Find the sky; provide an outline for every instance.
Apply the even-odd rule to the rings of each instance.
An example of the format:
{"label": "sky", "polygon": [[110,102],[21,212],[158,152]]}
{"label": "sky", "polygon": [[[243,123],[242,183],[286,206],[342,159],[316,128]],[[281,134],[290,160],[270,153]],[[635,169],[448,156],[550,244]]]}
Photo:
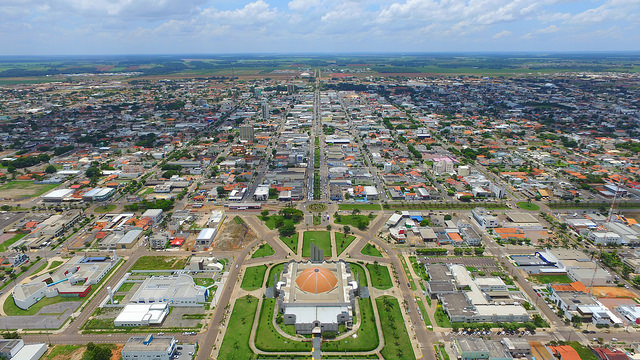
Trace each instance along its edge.
{"label": "sky", "polygon": [[267,53],[345,53],[440,52],[499,52],[522,51],[551,52],[580,51],[640,51],[640,0],[388,0],[257,0],[253,1],[227,0],[0,0],[0,55],[188,54]]}

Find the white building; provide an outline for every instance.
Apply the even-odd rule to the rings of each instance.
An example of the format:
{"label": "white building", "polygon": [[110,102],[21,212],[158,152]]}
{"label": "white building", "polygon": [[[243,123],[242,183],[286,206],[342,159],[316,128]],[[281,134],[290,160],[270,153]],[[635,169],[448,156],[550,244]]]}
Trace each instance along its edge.
{"label": "white building", "polygon": [[185,274],[181,274],[176,276],[153,276],[146,279],[144,281],[132,297],[130,302],[140,304],[167,303],[171,306],[200,306],[206,302],[209,295],[209,290],[201,286],[196,285],[192,277]]}
{"label": "white building", "polygon": [[160,325],[169,313],[169,308],[167,303],[156,303],[152,304],[127,304],[121,311],[114,321],[114,325],[118,327],[133,327],[155,325]]}
{"label": "white building", "polygon": [[619,305],[616,309],[617,312],[623,316],[630,322],[634,324],[640,324],[640,305]]}

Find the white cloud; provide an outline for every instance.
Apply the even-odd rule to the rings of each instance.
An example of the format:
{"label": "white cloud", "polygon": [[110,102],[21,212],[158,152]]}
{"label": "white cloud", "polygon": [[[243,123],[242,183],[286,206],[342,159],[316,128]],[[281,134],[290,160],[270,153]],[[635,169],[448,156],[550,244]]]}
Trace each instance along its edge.
{"label": "white cloud", "polygon": [[498,39],[510,36],[512,33],[511,31],[505,30],[503,31],[502,31],[493,35],[492,38],[494,39]]}

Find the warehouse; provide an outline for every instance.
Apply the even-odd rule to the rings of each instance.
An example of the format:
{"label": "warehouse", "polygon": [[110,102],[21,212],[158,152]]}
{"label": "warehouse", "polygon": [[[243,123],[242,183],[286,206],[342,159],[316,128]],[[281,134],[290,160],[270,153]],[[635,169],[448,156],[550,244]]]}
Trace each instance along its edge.
{"label": "warehouse", "polygon": [[176,276],[153,276],[145,280],[132,297],[130,303],[147,304],[165,302],[172,306],[200,306],[206,302],[209,295],[209,290],[201,286],[196,285],[192,277],[185,274],[181,274]]}
{"label": "warehouse", "polygon": [[85,201],[104,201],[106,200],[115,194],[115,189],[111,188],[95,188],[93,189],[88,191],[81,197]]}
{"label": "warehouse", "polygon": [[169,313],[169,308],[167,303],[155,303],[153,304],[127,304],[119,314],[114,321],[114,325],[120,327],[133,327],[153,325],[157,325],[161,324]]}

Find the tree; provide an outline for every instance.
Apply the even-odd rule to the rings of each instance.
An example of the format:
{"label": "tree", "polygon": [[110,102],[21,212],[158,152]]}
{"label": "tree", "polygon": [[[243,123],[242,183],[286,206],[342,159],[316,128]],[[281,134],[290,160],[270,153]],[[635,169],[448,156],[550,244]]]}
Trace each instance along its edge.
{"label": "tree", "polygon": [[269,210],[264,210],[262,211],[261,212],[261,216],[264,218],[268,217],[269,213]]}
{"label": "tree", "polygon": [[454,254],[457,256],[461,256],[463,254],[464,250],[461,248],[455,248],[454,250]]}
{"label": "tree", "polygon": [[85,173],[86,177],[92,179],[97,179],[101,174],[101,170],[96,166],[92,166],[88,168]]}
{"label": "tree", "polygon": [[343,228],[344,233],[347,234],[350,232],[350,227],[346,225]]}
{"label": "tree", "polygon": [[295,233],[295,225],[289,222],[284,224],[279,228],[279,232],[280,236],[284,237],[288,237],[294,235]]}
{"label": "tree", "polygon": [[100,346],[90,342],[87,345],[87,349],[84,354],[82,358],[84,360],[110,360],[112,355],[112,350],[104,346]]}
{"label": "tree", "polygon": [[48,165],[45,170],[46,173],[51,174],[56,173],[57,171],[57,169],[52,165]]}

